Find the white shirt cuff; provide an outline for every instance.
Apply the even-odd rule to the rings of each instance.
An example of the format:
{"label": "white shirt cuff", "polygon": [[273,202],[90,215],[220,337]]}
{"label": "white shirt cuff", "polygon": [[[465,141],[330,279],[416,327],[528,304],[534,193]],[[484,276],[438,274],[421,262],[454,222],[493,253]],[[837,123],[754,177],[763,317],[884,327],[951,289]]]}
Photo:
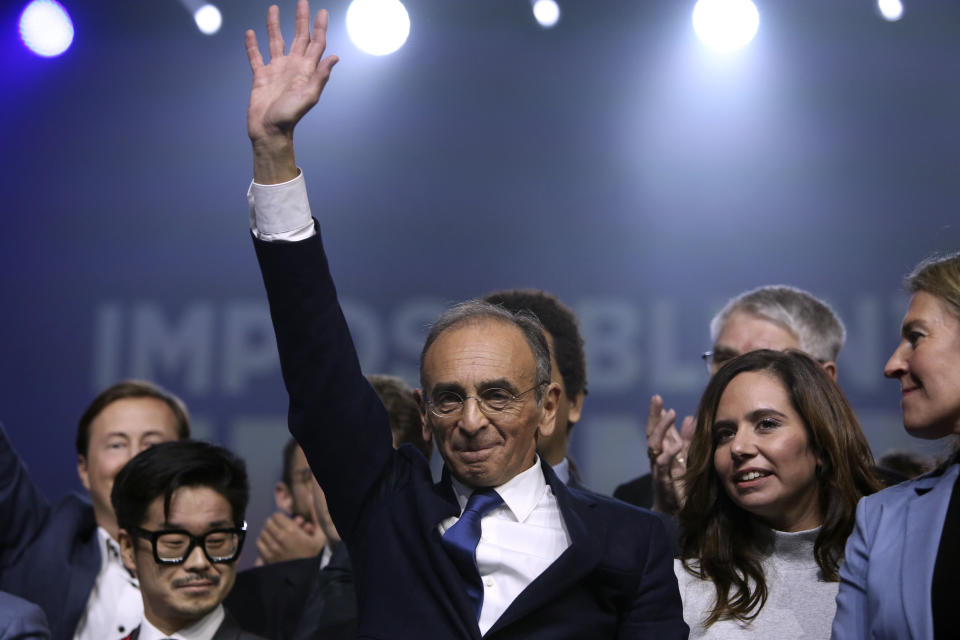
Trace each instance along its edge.
{"label": "white shirt cuff", "polygon": [[249,207],[251,230],[255,237],[265,241],[297,241],[306,239],[316,235],[302,171],[296,178],[283,183],[268,185],[262,185],[251,181],[247,195]]}

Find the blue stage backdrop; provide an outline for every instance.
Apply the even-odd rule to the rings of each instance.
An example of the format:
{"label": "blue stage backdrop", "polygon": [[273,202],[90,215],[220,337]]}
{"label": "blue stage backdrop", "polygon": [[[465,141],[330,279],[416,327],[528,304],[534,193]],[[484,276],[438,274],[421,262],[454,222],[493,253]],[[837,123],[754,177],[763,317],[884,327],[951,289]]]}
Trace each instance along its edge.
{"label": "blue stage backdrop", "polygon": [[[787,283],[806,288],[833,304],[846,322],[850,337],[839,361],[840,379],[878,454],[898,446],[919,447],[901,429],[897,384],[881,377],[907,303],[899,282],[912,265],[932,251],[958,250],[960,67],[960,3],[939,1],[911,5],[900,23],[884,23],[866,2],[759,2],[761,30],[749,48],[723,59],[705,53],[690,29],[690,1],[568,0],[557,28],[540,30],[524,0],[406,0],[413,25],[408,43],[391,57],[369,57],[352,46],[344,30],[345,0],[332,0],[329,50],[342,58],[319,105],[297,129],[298,156],[365,371],[399,374],[415,385],[418,353],[428,324],[445,305],[503,287],[544,287],[571,305],[580,316],[588,354],[589,395],[572,449],[589,485],[603,492],[648,469],[642,432],[649,397],[660,392],[680,413],[691,413],[707,378],[699,354],[709,347],[708,320],[729,296],[761,284]],[[198,434],[233,447],[248,460],[255,487],[250,522],[255,534],[270,509],[284,441],[286,402],[265,300],[250,241],[245,193],[252,171],[244,115],[250,81],[243,45],[243,29],[256,27],[263,44],[266,2],[223,1],[224,27],[214,37],[200,34],[178,1],[148,2],[69,3],[78,32],[73,48],[53,61],[31,57],[15,40],[16,7],[2,13],[0,225],[0,377],[0,417],[40,486],[53,498],[79,487],[73,441],[78,415],[97,391],[125,376],[154,379],[186,399]],[[284,27],[292,32],[293,2],[281,7]]]}

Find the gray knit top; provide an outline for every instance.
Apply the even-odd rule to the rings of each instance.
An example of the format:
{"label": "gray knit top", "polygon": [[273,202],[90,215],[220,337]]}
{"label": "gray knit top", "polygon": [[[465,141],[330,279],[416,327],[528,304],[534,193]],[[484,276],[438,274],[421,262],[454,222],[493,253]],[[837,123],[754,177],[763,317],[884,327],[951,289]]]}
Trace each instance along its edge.
{"label": "gray knit top", "polygon": [[705,638],[719,640],[750,638],[787,640],[792,639],[817,640],[830,638],[832,621],[836,610],[835,598],[840,584],[836,582],[824,582],[819,579],[819,569],[813,551],[818,529],[794,533],[773,532],[775,538],[772,552],[763,565],[769,594],[766,603],[754,620],[746,624],[736,620],[721,620],[704,629],[702,622],[715,602],[716,592],[712,582],[697,578],[686,571],[678,559],[674,562],[683,604],[683,616],[690,629],[690,639]]}

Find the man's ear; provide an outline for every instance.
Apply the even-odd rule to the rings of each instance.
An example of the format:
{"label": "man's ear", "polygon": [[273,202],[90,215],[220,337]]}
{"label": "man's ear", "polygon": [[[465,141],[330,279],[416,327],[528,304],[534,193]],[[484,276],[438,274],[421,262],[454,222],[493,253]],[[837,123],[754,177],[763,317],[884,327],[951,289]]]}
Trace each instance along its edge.
{"label": "man's ear", "polygon": [[293,499],[292,494],[288,486],[283,482],[277,482],[275,486],[275,500],[277,508],[287,513],[293,513]]}
{"label": "man's ear", "polygon": [[559,384],[555,382],[551,382],[547,388],[541,400],[541,417],[538,429],[540,437],[547,437],[553,434],[556,426],[556,417],[559,400],[562,392]]}
{"label": "man's ear", "polygon": [[78,475],[84,487],[89,491],[90,488],[87,459],[84,455],[78,453],[77,466]]}
{"label": "man's ear", "polygon": [[135,554],[133,537],[124,529],[119,529],[118,542],[121,554],[121,559],[125,567],[137,578],[137,570],[134,556]]}
{"label": "man's ear", "polygon": [[829,362],[822,363],[821,366],[836,383],[838,379],[838,369],[836,363],[833,361],[827,361]]}
{"label": "man's ear", "polygon": [[431,443],[433,434],[428,425],[426,400],[421,389],[415,389],[413,393],[419,410],[421,422],[421,431],[423,439],[427,443]]}
{"label": "man's ear", "polygon": [[577,396],[568,402],[568,430],[573,427],[573,425],[579,421],[581,417],[583,404],[585,399],[585,394],[581,391]]}

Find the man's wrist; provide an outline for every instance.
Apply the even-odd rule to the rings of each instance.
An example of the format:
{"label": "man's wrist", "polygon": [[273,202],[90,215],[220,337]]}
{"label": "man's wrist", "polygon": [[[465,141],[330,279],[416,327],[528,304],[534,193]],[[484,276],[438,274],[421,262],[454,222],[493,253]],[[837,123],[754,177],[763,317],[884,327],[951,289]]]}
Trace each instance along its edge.
{"label": "man's wrist", "polygon": [[254,181],[258,184],[264,185],[277,184],[289,181],[297,177],[298,173],[295,157],[292,136],[278,135],[251,140],[254,159]]}

